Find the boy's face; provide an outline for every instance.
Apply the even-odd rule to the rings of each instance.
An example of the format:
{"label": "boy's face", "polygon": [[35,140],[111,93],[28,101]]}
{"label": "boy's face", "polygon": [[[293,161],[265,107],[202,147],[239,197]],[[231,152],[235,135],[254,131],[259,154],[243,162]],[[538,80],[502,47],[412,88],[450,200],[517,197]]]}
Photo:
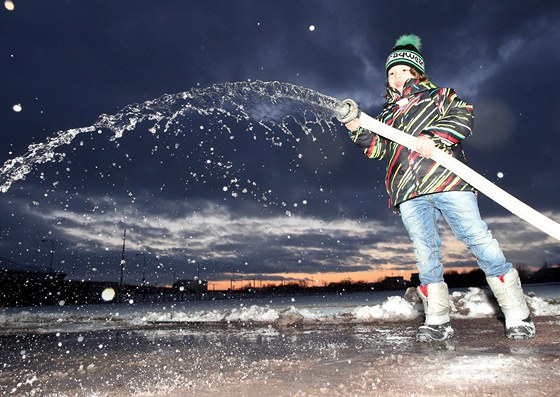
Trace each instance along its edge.
{"label": "boy's face", "polygon": [[396,65],[389,69],[388,74],[388,78],[387,76],[389,86],[395,88],[402,93],[403,87],[407,80],[414,77],[411,72],[411,67],[404,65]]}

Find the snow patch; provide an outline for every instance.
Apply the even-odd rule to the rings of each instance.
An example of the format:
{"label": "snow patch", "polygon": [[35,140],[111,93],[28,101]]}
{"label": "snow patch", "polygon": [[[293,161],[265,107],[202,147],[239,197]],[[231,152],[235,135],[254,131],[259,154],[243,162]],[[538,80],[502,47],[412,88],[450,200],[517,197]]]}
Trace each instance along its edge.
{"label": "snow patch", "polygon": [[414,304],[398,296],[391,296],[381,305],[359,307],[353,310],[352,313],[355,318],[359,320],[387,320],[410,319],[417,317],[419,313],[415,308]]}
{"label": "snow patch", "polygon": [[[281,326],[289,326],[299,324],[355,324],[379,321],[396,321],[413,319],[423,314],[423,306],[411,291],[407,291],[403,296],[388,296],[377,293],[317,296],[299,296],[295,298],[277,297],[261,299],[241,300],[191,301],[160,304],[102,305],[74,306],[69,305],[35,308],[6,308],[0,314],[0,334],[35,331],[47,333],[60,332],[78,332],[115,329],[130,329],[161,324],[193,324],[197,323],[214,324],[265,324]],[[500,315],[500,310],[494,298],[489,290],[480,288],[469,288],[468,290],[451,292],[449,299],[452,318],[476,318]],[[533,316],[560,316],[560,290],[556,284],[547,290],[542,289],[538,292],[547,299],[532,293],[526,296],[527,301]],[[246,305],[249,300],[252,304]]]}

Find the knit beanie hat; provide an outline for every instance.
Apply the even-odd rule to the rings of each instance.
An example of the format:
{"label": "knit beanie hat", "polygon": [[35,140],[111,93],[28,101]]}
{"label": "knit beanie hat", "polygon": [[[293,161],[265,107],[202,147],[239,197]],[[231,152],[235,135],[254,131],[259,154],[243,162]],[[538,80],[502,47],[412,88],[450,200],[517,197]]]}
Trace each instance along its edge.
{"label": "knit beanie hat", "polygon": [[417,69],[421,74],[425,74],[425,64],[423,56],[420,52],[421,46],[421,39],[415,35],[403,35],[398,38],[392,51],[388,57],[386,63],[387,74],[390,68],[396,65],[408,65]]}

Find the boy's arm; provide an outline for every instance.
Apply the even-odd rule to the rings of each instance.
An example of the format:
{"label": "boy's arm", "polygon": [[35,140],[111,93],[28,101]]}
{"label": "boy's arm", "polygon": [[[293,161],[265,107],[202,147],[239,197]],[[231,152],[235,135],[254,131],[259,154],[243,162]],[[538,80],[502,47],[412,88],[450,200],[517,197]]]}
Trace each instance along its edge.
{"label": "boy's arm", "polygon": [[450,88],[439,88],[437,94],[436,105],[441,116],[442,116],[438,122],[426,128],[420,135],[424,135],[433,139],[436,146],[449,146],[457,144],[472,134],[472,130],[474,119],[474,111],[472,105],[459,99],[455,91]]}
{"label": "boy's arm", "polygon": [[366,129],[360,127],[354,131],[349,131],[350,137],[357,146],[363,149],[363,153],[369,158],[376,159],[383,159],[387,153],[387,149],[388,141],[380,136]]}

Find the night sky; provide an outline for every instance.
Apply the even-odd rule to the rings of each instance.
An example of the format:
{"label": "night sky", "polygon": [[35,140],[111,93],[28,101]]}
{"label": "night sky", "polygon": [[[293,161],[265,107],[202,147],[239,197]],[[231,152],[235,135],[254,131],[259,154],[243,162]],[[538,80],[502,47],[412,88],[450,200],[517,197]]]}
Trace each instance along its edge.
{"label": "night sky", "polygon": [[[14,10],[0,9],[2,83],[0,93],[0,164],[26,153],[29,145],[47,142],[61,131],[93,125],[102,114],[113,115],[125,107],[161,97],[232,82],[276,81],[302,86],[335,98],[354,98],[369,115],[377,115],[383,103],[386,58],[399,35],[413,33],[422,37],[427,73],[435,85],[452,87],[475,108],[475,131],[464,144],[470,166],[530,206],[560,222],[560,105],[558,71],[560,64],[560,5],[550,1],[270,1],[181,1],[107,0],[13,1]],[[148,283],[161,285],[197,274],[211,282],[231,279],[305,281],[310,285],[345,279],[374,281],[387,275],[408,275],[414,268],[413,249],[399,218],[389,210],[384,185],[385,162],[365,159],[338,122],[310,125],[310,134],[295,125],[289,133],[273,126],[270,130],[246,120],[235,123],[229,115],[186,113],[166,131],[150,132],[147,122],[115,139],[112,131],[85,132],[57,150],[66,157],[37,166],[0,197],[0,256],[30,268],[48,269],[53,245],[53,269],[67,273],[69,279],[118,280],[124,232],[126,227],[125,283],[139,283],[145,258]],[[510,262],[520,267],[560,263],[560,244],[481,195],[480,210]],[[459,269],[475,266],[474,259],[443,225],[445,267]],[[245,109],[249,115],[280,119],[289,106],[264,100]]]}

